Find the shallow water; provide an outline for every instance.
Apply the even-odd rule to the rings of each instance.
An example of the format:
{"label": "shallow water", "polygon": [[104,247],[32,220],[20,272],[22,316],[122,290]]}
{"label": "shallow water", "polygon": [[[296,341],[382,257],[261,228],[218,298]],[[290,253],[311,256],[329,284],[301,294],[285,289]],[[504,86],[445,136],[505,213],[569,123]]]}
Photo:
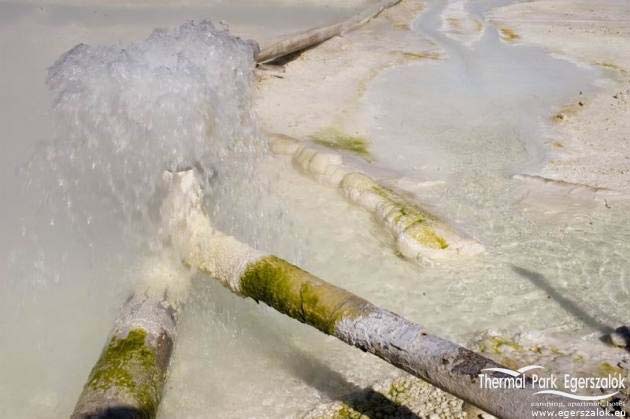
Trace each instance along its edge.
{"label": "shallow water", "polygon": [[[504,329],[514,332],[529,329],[546,329],[600,331],[623,323],[628,306],[623,302],[628,290],[628,241],[630,226],[624,218],[627,203],[608,208],[599,202],[577,207],[567,196],[559,216],[550,217],[525,199],[528,193],[521,182],[510,177],[514,174],[536,172],[546,161],[545,144],[550,142],[549,120],[554,110],[596,90],[598,71],[550,56],[539,48],[508,44],[500,39],[497,28],[487,26],[478,41],[466,45],[441,33],[441,13],[447,2],[436,2],[413,24],[416,31],[427,36],[441,47],[447,59],[410,65],[386,71],[374,81],[363,100],[361,120],[370,121],[374,152],[380,165],[396,168],[405,179],[403,186],[409,188],[436,213],[458,224],[462,230],[482,242],[488,250],[487,255],[473,262],[442,264],[422,271],[422,286],[443,290],[443,300],[460,302],[436,320],[441,330],[453,336],[465,336],[485,328]],[[468,8],[473,15],[482,16],[489,4],[473,2]],[[446,181],[431,187],[420,187],[422,181]]]}
{"label": "shallow water", "polygon": [[[545,133],[543,125],[552,108],[594,88],[595,72],[552,58],[538,49],[503,44],[490,26],[479,42],[467,48],[437,31],[443,3],[438,1],[416,21],[415,30],[437,43],[447,56],[446,60],[401,67],[385,72],[369,86],[360,111],[378,123],[371,127],[375,165],[398,171],[407,181],[441,179],[447,184],[421,189],[418,198],[487,246],[488,253],[478,258],[417,266],[397,257],[390,239],[365,212],[350,205],[339,194],[296,173],[289,164],[268,158],[250,112],[247,47],[220,34],[211,42],[203,37],[214,30],[190,27],[128,46],[85,47],[57,62],[51,71],[52,108],[41,90],[30,89],[40,104],[18,103],[15,115],[29,117],[33,128],[14,125],[7,138],[55,140],[49,145],[32,147],[34,158],[17,145],[19,160],[31,162],[18,171],[19,186],[2,184],[5,191],[22,194],[9,217],[8,266],[1,295],[0,417],[67,417],[100,350],[117,310],[135,282],[133,265],[162,245],[154,240],[152,191],[162,168],[201,165],[206,173],[207,204],[218,227],[257,248],[286,258],[323,278],[423,324],[437,334],[463,343],[482,330],[566,330],[579,336],[622,323],[629,306],[627,280],[630,231],[623,207],[580,209],[549,221],[523,211],[520,188],[509,175],[536,168],[545,160],[540,139]],[[317,402],[337,399],[397,372],[390,366],[262,306],[234,296],[212,281],[196,276],[182,321],[170,378],[159,414],[161,418],[295,417]],[[50,55],[46,66],[80,39]]]}

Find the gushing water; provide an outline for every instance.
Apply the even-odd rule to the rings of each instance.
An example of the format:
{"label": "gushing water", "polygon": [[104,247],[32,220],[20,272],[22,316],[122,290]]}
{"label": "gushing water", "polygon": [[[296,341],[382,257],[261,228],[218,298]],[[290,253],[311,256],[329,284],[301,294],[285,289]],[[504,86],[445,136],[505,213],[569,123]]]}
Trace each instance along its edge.
{"label": "gushing water", "polygon": [[41,178],[52,180],[56,184],[47,191],[65,204],[59,213],[72,213],[74,223],[105,226],[109,229],[116,225],[124,231],[140,232],[149,229],[151,202],[162,171],[197,166],[215,183],[246,176],[252,169],[257,147],[255,127],[250,110],[253,58],[251,45],[213,27],[209,21],[198,23],[188,23],[170,32],[161,30],[155,31],[147,40],[124,47],[79,45],[63,55],[49,70],[48,85],[52,93],[58,134],[55,142],[47,148],[45,164],[34,164],[32,170],[43,170]]}
{"label": "gushing water", "polygon": [[[97,354],[121,300],[139,280],[137,266],[149,255],[160,252],[163,245],[157,235],[158,186],[163,171],[195,166],[202,173],[209,203],[229,201],[229,195],[259,196],[257,186],[249,182],[262,150],[250,106],[254,63],[252,45],[216,28],[209,21],[187,23],[171,31],[157,30],[145,40],[128,45],[102,46],[79,45],[64,54],[50,67],[47,82],[51,95],[55,128],[50,141],[41,145],[20,173],[32,210],[23,214],[22,243],[16,246],[12,258],[13,299],[20,295],[24,300],[18,311],[4,316],[7,323],[6,334],[28,342],[28,337],[14,329],[41,331],[42,309],[54,313],[59,318],[35,339],[50,356],[42,357],[39,353],[17,354],[22,362],[11,365],[11,354],[4,372],[15,379],[8,388],[44,397],[41,408],[59,408],[66,413],[74,396],[60,402],[58,394],[77,394],[92,358],[73,360],[67,355],[79,349]],[[11,417],[19,416],[20,407],[2,401]],[[51,371],[44,380],[35,380],[33,374],[42,369]],[[30,268],[34,259],[37,272],[35,290]],[[65,368],[37,365],[41,362],[61,363]],[[12,395],[7,391],[9,400],[22,400],[26,395]],[[82,321],[72,320],[73,313],[84,313]],[[29,365],[21,375],[12,369],[24,367],[24,361]],[[20,345],[14,341],[2,346],[14,348]],[[64,369],[70,371],[64,380],[59,373]],[[39,301],[38,292],[46,293],[46,297]],[[54,388],[67,390],[57,394]]]}

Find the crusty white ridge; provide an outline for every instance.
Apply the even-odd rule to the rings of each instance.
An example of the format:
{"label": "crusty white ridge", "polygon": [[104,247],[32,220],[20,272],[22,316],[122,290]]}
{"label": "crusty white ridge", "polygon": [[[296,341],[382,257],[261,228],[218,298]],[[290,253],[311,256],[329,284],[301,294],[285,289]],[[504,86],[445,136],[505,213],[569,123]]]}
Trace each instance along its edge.
{"label": "crusty white ridge", "polygon": [[377,219],[396,239],[397,250],[406,258],[416,261],[426,259],[439,259],[458,256],[474,256],[484,251],[483,245],[471,239],[460,235],[445,223],[394,191],[380,184],[354,167],[344,164],[342,155],[331,150],[324,151],[282,134],[269,134],[270,148],[274,154],[290,156],[294,164],[301,171],[321,183],[338,188],[349,200],[372,213]]}

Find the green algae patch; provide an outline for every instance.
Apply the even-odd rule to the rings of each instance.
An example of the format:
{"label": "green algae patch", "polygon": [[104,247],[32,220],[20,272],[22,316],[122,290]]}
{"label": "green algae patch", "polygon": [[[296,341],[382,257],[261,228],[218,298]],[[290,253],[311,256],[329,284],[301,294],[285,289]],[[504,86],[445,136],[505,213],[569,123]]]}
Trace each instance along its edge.
{"label": "green algae patch", "polygon": [[332,149],[349,151],[358,155],[368,160],[372,160],[368,147],[368,142],[365,138],[358,136],[351,136],[335,128],[327,128],[318,132],[311,137],[311,140],[316,143]]}
{"label": "green algae patch", "polygon": [[434,231],[431,227],[427,225],[423,222],[415,223],[404,232],[408,234],[417,242],[428,248],[443,250],[449,247],[449,246],[446,240]]}
{"label": "green algae patch", "polygon": [[515,351],[523,351],[524,348],[519,344],[509,339],[498,336],[492,336],[482,342],[480,346],[480,353],[489,352],[495,354],[501,354],[505,348]]}
{"label": "green algae patch", "polygon": [[333,419],[362,419],[362,413],[355,410],[345,404],[334,414]]}
{"label": "green algae patch", "polygon": [[413,385],[411,381],[398,379],[394,381],[389,388],[386,395],[391,401],[397,405],[403,405],[409,402],[412,397],[410,391]]}
{"label": "green algae patch", "polygon": [[388,201],[392,208],[391,211],[386,218],[391,219],[397,223],[406,223],[405,228],[409,227],[414,224],[421,224],[429,221],[433,221],[432,217],[415,206],[406,201],[393,191],[378,184],[372,187],[372,191],[384,199]]}
{"label": "green algae patch", "polygon": [[585,360],[584,356],[579,354],[578,354],[574,356],[573,360],[575,363],[584,364]]}
{"label": "green algae patch", "polygon": [[593,64],[609,70],[613,70],[623,74],[627,74],[629,72],[622,67],[616,64],[608,62],[596,62]]}
{"label": "green algae patch", "polygon": [[429,60],[439,60],[443,58],[440,53],[434,51],[422,52],[397,51],[398,54],[402,55],[402,57],[408,60],[414,61]]}
{"label": "green algae patch", "polygon": [[249,265],[241,278],[241,294],[257,301],[261,301],[281,312],[304,323],[308,324],[328,334],[334,334],[337,322],[343,318],[356,318],[366,313],[371,305],[364,300],[344,290],[331,285],[291,264],[274,256],[269,256]]}
{"label": "green algae patch", "polygon": [[112,338],[92,371],[87,384],[88,388],[106,392],[111,389],[116,393],[124,393],[124,397],[129,397],[137,403],[136,407],[140,409],[146,417],[155,417],[161,391],[162,374],[158,366],[156,354],[146,343],[147,332],[142,329],[131,329],[125,338]]}
{"label": "green algae patch", "polygon": [[428,214],[422,211],[417,207],[409,203],[400,197],[394,192],[387,188],[380,185],[372,187],[372,191],[386,200],[391,204],[392,208],[388,214],[387,219],[391,220],[396,224],[400,226],[402,230],[417,242],[428,248],[438,249],[442,250],[448,248],[448,244],[446,240],[438,234],[434,230],[429,223],[435,220]]}

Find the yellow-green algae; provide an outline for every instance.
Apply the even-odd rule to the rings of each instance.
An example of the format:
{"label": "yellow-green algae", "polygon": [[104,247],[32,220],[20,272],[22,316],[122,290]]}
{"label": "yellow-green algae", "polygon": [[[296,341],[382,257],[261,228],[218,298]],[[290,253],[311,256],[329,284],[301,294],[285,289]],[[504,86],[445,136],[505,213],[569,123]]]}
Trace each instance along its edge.
{"label": "yellow-green algae", "polygon": [[398,224],[403,223],[402,228],[406,233],[413,237],[415,241],[429,248],[440,249],[444,249],[448,248],[448,242],[436,232],[429,224],[430,221],[435,221],[431,216],[425,213],[415,206],[409,203],[387,188],[380,185],[375,185],[371,190],[391,203],[394,209],[388,216]]}
{"label": "yellow-green algae", "polygon": [[96,390],[106,391],[113,388],[117,392],[123,392],[137,402],[138,409],[148,418],[155,416],[160,396],[163,377],[157,363],[156,353],[146,343],[147,331],[138,328],[130,330],[125,338],[112,338],[92,371],[87,384],[88,388]]}
{"label": "yellow-green algae", "polygon": [[[489,336],[479,344],[479,353],[489,353],[491,358],[497,361],[501,364],[509,368],[516,369],[520,368],[521,360],[517,360],[520,356],[512,357],[508,356],[514,352],[521,353],[526,350],[522,345],[510,339],[499,336]],[[540,353],[540,348],[533,347],[528,350],[534,353]]]}
{"label": "yellow-green algae", "polygon": [[362,416],[366,417],[370,417],[368,416],[364,416],[362,413],[355,410],[345,404],[334,414],[333,419],[363,419]]}
{"label": "yellow-green algae", "polygon": [[488,352],[496,354],[501,354],[504,347],[510,348],[512,350],[519,351],[523,351],[524,348],[519,344],[513,341],[503,337],[497,336],[493,336],[483,341],[480,345],[480,353]]}
{"label": "yellow-green algae", "polygon": [[598,371],[599,375],[605,377],[609,375],[614,376],[619,376],[623,375],[623,369],[619,367],[611,365],[610,363],[606,362],[602,362],[598,367]]}
{"label": "yellow-green algae", "polygon": [[427,247],[442,250],[448,248],[448,244],[445,239],[440,236],[431,228],[425,224],[415,224],[412,231],[407,230],[408,234],[411,234],[414,240],[422,244]]}
{"label": "yellow-green algae", "polygon": [[368,160],[372,160],[368,148],[368,142],[365,138],[358,136],[352,136],[345,133],[336,128],[330,127],[319,131],[311,137],[312,141],[316,143],[332,149],[344,150],[352,152]]}
{"label": "yellow-green algae", "polygon": [[427,59],[432,60],[438,60],[442,58],[440,53],[432,51],[426,52],[414,52],[400,51],[396,51],[404,57],[410,60],[423,60]]}
{"label": "yellow-green algae", "polygon": [[602,67],[608,69],[617,71],[624,74],[628,72],[625,69],[618,65],[613,63],[607,62],[595,62],[594,64]]}
{"label": "yellow-green algae", "polygon": [[392,383],[387,392],[387,398],[397,405],[402,405],[410,401],[411,396],[410,393],[413,383],[408,380],[399,379],[392,382]]}
{"label": "yellow-green algae", "polygon": [[513,30],[509,28],[505,27],[500,29],[500,33],[502,38],[507,41],[510,42],[520,39],[520,36]]}
{"label": "yellow-green algae", "polygon": [[267,256],[249,265],[241,278],[241,294],[263,302],[283,313],[302,322],[306,323],[328,334],[334,334],[336,323],[343,318],[355,318],[364,314],[371,306],[368,302],[344,290],[331,285],[291,264],[274,256]]}

